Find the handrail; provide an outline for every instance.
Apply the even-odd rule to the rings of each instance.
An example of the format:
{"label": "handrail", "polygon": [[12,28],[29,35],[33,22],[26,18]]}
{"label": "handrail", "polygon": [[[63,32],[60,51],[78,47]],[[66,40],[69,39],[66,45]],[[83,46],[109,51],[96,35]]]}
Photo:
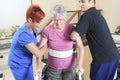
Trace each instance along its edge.
{"label": "handrail", "polygon": [[[65,22],[67,23],[70,23],[75,16],[78,15],[78,19],[79,21],[82,11],[80,10],[70,10],[72,11],[67,11],[67,13],[72,13],[70,12],[74,13],[69,17],[71,18],[67,18],[69,19]],[[52,19],[51,18],[48,22],[48,24],[47,22],[41,31],[48,25],[52,22]],[[98,13],[99,11],[101,14],[102,9],[98,9]]]}
{"label": "handrail", "polygon": [[75,11],[66,11],[69,13],[70,12],[74,12],[71,16],[66,22],[66,23],[70,23],[75,16],[81,11],[79,10]]}
{"label": "handrail", "polygon": [[52,21],[52,19],[50,19],[43,27],[40,32],[39,34],[41,34],[41,33],[47,25],[49,25]]}
{"label": "handrail", "polygon": [[[69,22],[71,22],[73,18],[77,15],[78,15],[78,21],[80,18],[80,16],[82,12],[81,10],[70,10],[72,11],[67,11],[67,13],[73,13],[69,19],[68,18]],[[73,14],[77,13],[76,14],[76,15]],[[71,21],[70,19],[71,17]]]}
{"label": "handrail", "polygon": [[49,20],[49,21],[45,26],[49,25],[52,21],[52,19]]}
{"label": "handrail", "polygon": [[[70,23],[75,16],[78,15],[78,19],[79,21],[82,11],[80,10],[73,10],[69,11],[66,12],[70,13],[72,12],[73,13],[69,19],[68,18],[67,23]],[[102,9],[98,9],[98,13],[99,11],[101,14]]]}

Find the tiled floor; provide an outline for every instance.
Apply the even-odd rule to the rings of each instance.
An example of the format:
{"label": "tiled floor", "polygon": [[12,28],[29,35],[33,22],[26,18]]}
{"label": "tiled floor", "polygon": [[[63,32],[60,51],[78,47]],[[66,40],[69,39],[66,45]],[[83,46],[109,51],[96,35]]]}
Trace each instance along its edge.
{"label": "tiled floor", "polygon": [[2,52],[0,55],[3,55],[3,58],[0,58],[0,73],[3,73],[5,77],[5,80],[14,80],[13,77],[13,76],[10,71],[9,67],[7,65],[8,55],[7,51],[8,52],[7,50],[6,52]]}
{"label": "tiled floor", "polygon": [[[8,56],[8,54],[9,50],[8,50],[4,52],[1,52],[0,50],[0,56],[3,55],[3,58],[0,58],[0,74],[3,73],[5,77],[5,80],[14,80],[13,75],[12,75],[10,70],[7,64]],[[33,65],[35,69],[35,66],[36,60],[34,56],[33,61]],[[43,62],[42,65],[45,65]],[[1,79],[0,78],[0,80],[1,80]]]}
{"label": "tiled floor", "polygon": [[[9,50],[4,51],[6,52],[2,51],[2,53],[0,50],[0,56],[3,55],[3,58],[0,58],[0,73],[3,73],[5,77],[5,80],[14,80],[13,75],[12,75],[10,70],[8,66],[7,67],[8,54]],[[35,66],[36,60],[34,56],[33,61],[33,65],[35,69]],[[120,80],[120,72],[118,72],[118,79],[116,80]],[[45,65],[43,62],[42,65]],[[1,80],[1,79],[0,78],[0,80]]]}

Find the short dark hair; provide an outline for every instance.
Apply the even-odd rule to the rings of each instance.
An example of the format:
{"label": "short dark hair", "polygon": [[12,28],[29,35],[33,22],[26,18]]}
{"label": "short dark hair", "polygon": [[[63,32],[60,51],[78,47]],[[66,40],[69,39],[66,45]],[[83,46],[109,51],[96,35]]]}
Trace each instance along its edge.
{"label": "short dark hair", "polygon": [[[94,0],[94,5],[95,3],[95,1],[97,0]],[[92,0],[88,0],[90,1]]]}

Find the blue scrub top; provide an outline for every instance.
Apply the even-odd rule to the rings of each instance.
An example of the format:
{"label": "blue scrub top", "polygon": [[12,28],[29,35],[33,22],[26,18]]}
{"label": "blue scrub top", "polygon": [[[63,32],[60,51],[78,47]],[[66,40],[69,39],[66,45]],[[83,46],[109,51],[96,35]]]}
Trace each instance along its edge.
{"label": "blue scrub top", "polygon": [[8,60],[8,65],[12,67],[19,67],[20,66],[29,67],[32,63],[33,54],[24,46],[28,44],[29,44],[33,42],[33,43],[37,44],[37,38],[36,38],[38,34],[38,31],[36,30],[34,30],[34,35],[31,34],[29,29],[25,23],[22,27],[21,25],[21,29],[20,27],[19,29],[15,34],[12,41],[9,55]]}

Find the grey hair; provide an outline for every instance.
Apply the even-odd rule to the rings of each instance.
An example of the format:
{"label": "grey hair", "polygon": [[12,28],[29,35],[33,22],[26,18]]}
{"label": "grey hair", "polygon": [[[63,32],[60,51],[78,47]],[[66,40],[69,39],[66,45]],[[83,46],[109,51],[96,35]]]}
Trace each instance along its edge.
{"label": "grey hair", "polygon": [[51,13],[52,13],[52,17],[55,15],[59,15],[63,16],[63,17],[66,21],[67,13],[63,5],[59,4],[57,5],[56,5],[52,8]]}

